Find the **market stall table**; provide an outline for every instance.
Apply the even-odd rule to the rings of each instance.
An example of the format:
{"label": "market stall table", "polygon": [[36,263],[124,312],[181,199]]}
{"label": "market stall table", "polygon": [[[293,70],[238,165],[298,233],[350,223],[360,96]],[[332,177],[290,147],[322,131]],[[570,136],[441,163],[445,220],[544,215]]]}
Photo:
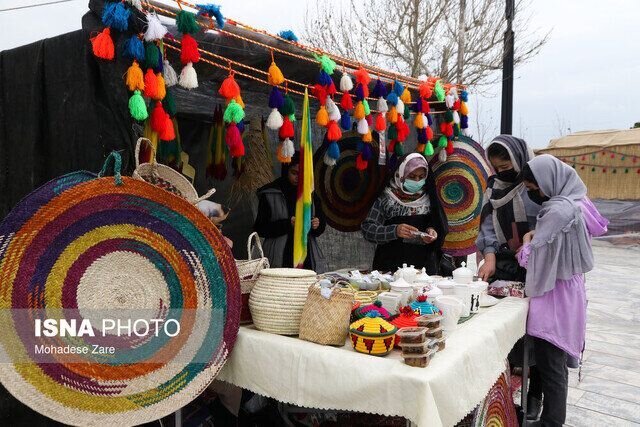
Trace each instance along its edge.
{"label": "market stall table", "polygon": [[349,341],[344,347],[323,346],[293,338],[261,332],[251,327],[241,327],[234,350],[220,374],[218,379],[289,404],[311,408],[354,411],[391,416],[401,416],[421,426],[451,426],[461,420],[481,402],[504,370],[506,357],[518,339],[524,335],[528,308],[528,299],[506,298],[495,306],[484,309],[467,321],[460,324],[447,338],[445,349],[437,353],[427,368],[416,368],[405,365],[398,350],[385,357],[376,357],[354,352]]}

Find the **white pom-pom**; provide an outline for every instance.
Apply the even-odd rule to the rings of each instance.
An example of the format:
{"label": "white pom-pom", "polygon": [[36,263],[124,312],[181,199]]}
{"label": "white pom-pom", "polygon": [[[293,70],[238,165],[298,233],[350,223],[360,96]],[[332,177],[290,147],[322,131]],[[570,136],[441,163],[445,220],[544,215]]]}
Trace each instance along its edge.
{"label": "white pom-pom", "polygon": [[453,114],[453,119],[454,123],[459,124],[460,124],[460,117],[458,112],[456,111],[454,111]]}
{"label": "white pom-pom", "polygon": [[386,99],[382,98],[384,97],[379,97],[377,103],[377,109],[379,112],[386,113],[388,110],[388,105]]}
{"label": "white pom-pom", "polygon": [[165,82],[165,86],[168,87],[175,86],[178,82],[178,77],[176,72],[167,59],[164,59],[163,72],[163,77]]}
{"label": "white pom-pom", "polygon": [[422,74],[418,76],[418,80],[423,81],[423,82],[428,80],[428,76],[424,74]]}
{"label": "white pom-pom", "polygon": [[397,112],[399,115],[403,115],[404,113],[405,107],[404,102],[400,99],[398,97],[398,103],[397,101],[396,108]]}
{"label": "white pom-pom", "polygon": [[155,13],[147,13],[147,28],[144,37],[145,41],[151,41],[161,39],[164,37],[168,30],[160,21],[158,17]]}
{"label": "white pom-pom", "polygon": [[444,148],[440,150],[438,157],[440,162],[446,162],[447,158],[447,154],[445,149]]}
{"label": "white pom-pom", "polygon": [[468,128],[463,128],[465,129],[461,129],[461,131],[462,135],[466,136],[470,136],[470,132],[469,132]]}
{"label": "white pom-pom", "polygon": [[133,7],[140,11],[142,11],[142,7],[141,0],[126,0],[126,2],[130,4]]}
{"label": "white pom-pom", "polygon": [[367,134],[369,130],[369,126],[367,121],[365,118],[358,120],[357,128],[357,132],[362,135]]}
{"label": "white pom-pom", "polygon": [[179,85],[184,88],[189,89],[194,89],[198,87],[198,83],[197,74],[191,62],[184,66],[181,72],[179,80]]}
{"label": "white pom-pom", "polygon": [[449,91],[450,92],[448,93],[454,97],[454,100],[456,100],[458,99],[458,95],[457,88],[454,86],[452,86]]}
{"label": "white pom-pom", "polygon": [[324,163],[328,166],[335,166],[337,162],[336,159],[333,158],[328,155],[328,153],[327,152],[324,156]]}
{"label": "white pom-pom", "polygon": [[353,82],[351,78],[348,73],[344,72],[340,80],[340,91],[345,92],[351,91],[353,88]]}
{"label": "white pom-pom", "polygon": [[455,100],[453,96],[454,95],[448,94],[445,99],[446,106],[449,110],[450,109],[453,107]]}
{"label": "white pom-pom", "polygon": [[273,108],[266,122],[266,125],[269,129],[273,130],[277,130],[281,128],[283,124],[283,118],[281,114],[278,110],[277,108]]}
{"label": "white pom-pom", "polygon": [[283,141],[282,146],[281,155],[288,158],[292,157],[295,153],[295,149],[293,143],[290,138],[287,138]]}

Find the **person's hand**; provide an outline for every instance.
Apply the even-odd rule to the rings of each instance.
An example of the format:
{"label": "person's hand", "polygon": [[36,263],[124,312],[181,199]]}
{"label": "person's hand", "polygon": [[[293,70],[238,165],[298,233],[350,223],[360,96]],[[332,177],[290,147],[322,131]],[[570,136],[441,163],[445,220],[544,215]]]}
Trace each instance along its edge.
{"label": "person's hand", "polygon": [[311,219],[311,226],[313,230],[317,229],[320,225],[320,223],[319,218],[315,217]]}
{"label": "person's hand", "polygon": [[416,237],[411,233],[415,233],[419,231],[417,228],[407,224],[399,224],[396,228],[396,234],[398,238],[405,239],[410,239]]}
{"label": "person's hand", "polygon": [[496,259],[495,254],[491,253],[486,253],[484,260],[484,264],[480,268],[478,272],[478,276],[484,281],[488,281],[488,279],[494,275],[496,270]]}
{"label": "person's hand", "polygon": [[434,229],[430,227],[426,229],[426,233],[428,234],[427,236],[423,236],[422,239],[424,243],[429,244],[433,242],[437,239],[438,235],[435,229]]}
{"label": "person's hand", "polygon": [[523,244],[526,244],[531,242],[535,234],[535,230],[532,230],[524,235],[523,238]]}
{"label": "person's hand", "polygon": [[291,219],[291,225],[294,226],[295,226],[295,216],[292,216]]}

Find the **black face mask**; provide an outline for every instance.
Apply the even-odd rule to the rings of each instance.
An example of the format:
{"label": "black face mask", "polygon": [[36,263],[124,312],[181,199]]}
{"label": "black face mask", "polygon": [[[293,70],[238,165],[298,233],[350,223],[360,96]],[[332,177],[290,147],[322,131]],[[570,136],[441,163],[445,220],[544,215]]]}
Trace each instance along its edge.
{"label": "black face mask", "polygon": [[550,198],[546,196],[541,196],[539,190],[529,190],[527,191],[529,199],[535,203],[540,205],[549,200],[550,200]]}
{"label": "black face mask", "polygon": [[501,171],[496,173],[497,177],[502,181],[511,183],[516,181],[518,176],[518,172],[516,172],[513,168],[507,170]]}

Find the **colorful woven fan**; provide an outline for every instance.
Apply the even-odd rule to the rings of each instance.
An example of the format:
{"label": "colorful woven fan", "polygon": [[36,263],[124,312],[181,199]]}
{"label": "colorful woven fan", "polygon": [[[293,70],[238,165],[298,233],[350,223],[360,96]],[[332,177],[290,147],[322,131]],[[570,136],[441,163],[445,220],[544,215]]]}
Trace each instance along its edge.
{"label": "colorful woven fan", "polygon": [[[63,423],[77,425],[126,425],[143,424],[167,415],[195,399],[216,376],[232,349],[237,335],[240,309],[240,286],[233,257],[217,228],[189,202],[146,182],[119,176],[120,156],[114,153],[107,160],[116,159],[116,177],[100,177],[88,172],[76,172],[52,180],[23,199],[0,224],[0,311],[3,331],[0,335],[0,381],[13,395],[34,410]],[[125,317],[135,316],[146,319],[160,319],[165,325],[180,323],[180,331],[175,336],[146,334],[136,325],[132,336],[107,331],[105,319],[126,322]],[[48,337],[38,326],[38,319],[55,319],[58,324],[89,321],[92,334],[57,334]],[[41,353],[36,349],[40,346],[54,348],[88,348],[88,354]],[[116,348],[114,354],[94,354],[95,346]]]}
{"label": "colorful woven fan", "polygon": [[314,158],[316,176],[315,185],[315,190],[321,202],[328,224],[339,231],[348,232],[358,231],[362,222],[366,217],[379,192],[384,180],[384,173],[385,169],[378,166],[377,161],[368,162],[366,169],[361,171],[357,169],[357,159],[360,154],[358,144],[362,142],[360,136],[350,136],[339,141],[340,151],[340,156],[334,166],[327,166],[323,160],[327,148],[325,144],[316,151]]}
{"label": "colorful woven fan", "polygon": [[460,136],[458,140],[453,142],[454,151],[444,163],[435,157],[430,161],[434,172],[438,196],[448,218],[449,230],[442,249],[447,253],[454,256],[463,256],[476,252],[475,240],[479,231],[481,204],[482,196],[486,188],[489,171],[489,166],[485,159],[483,147],[468,137]]}

